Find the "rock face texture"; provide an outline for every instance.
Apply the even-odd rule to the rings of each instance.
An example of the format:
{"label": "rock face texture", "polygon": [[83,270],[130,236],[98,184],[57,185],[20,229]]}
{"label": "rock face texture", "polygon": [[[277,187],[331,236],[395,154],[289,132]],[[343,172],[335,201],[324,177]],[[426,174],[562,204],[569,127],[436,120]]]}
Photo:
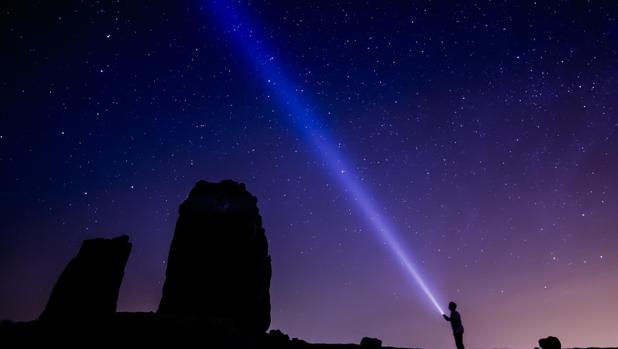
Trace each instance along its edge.
{"label": "rock face texture", "polygon": [[271,277],[271,262],[266,238],[257,206],[257,199],[246,190],[244,185],[230,180],[217,183],[198,181],[185,201],[181,204],[167,263],[166,278],[158,311],[159,315],[187,322],[219,323],[228,325],[246,334],[264,334],[270,324],[270,305],[269,288]]}
{"label": "rock face texture", "polygon": [[61,274],[53,289],[48,302],[39,319],[43,321],[67,320],[76,321],[83,319],[103,318],[113,316],[116,310],[119,289],[124,275],[124,271],[132,246],[127,235],[111,239],[98,238],[84,241],[76,257],[71,260]]}

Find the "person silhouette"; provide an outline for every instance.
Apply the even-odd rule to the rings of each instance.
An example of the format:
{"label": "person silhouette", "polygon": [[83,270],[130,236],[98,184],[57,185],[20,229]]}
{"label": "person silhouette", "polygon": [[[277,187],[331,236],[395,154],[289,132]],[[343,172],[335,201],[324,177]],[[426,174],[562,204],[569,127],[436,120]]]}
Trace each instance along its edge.
{"label": "person silhouette", "polygon": [[456,312],[457,304],[453,302],[449,302],[449,309],[451,312],[450,317],[445,314],[443,314],[444,319],[450,322],[455,340],[456,348],[459,349],[464,349],[463,338],[464,329],[462,323],[461,316],[457,310]]}

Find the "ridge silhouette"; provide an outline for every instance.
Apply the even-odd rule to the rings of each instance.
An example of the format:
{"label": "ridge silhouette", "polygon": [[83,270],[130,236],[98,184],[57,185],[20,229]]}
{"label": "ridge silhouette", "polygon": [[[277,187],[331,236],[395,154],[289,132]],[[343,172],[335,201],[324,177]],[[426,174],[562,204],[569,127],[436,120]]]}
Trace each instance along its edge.
{"label": "ridge silhouette", "polygon": [[[162,297],[157,312],[116,312],[118,293],[132,246],[127,235],[109,239],[98,238],[84,241],[76,257],[71,260],[60,275],[52,291],[48,302],[38,319],[26,322],[0,321],[0,346],[4,348],[13,347],[103,347],[156,346],[226,348],[382,348],[382,342],[377,338],[363,337],[360,344],[312,344],[289,336],[276,329],[266,332],[270,325],[270,302],[269,289],[272,272],[267,240],[257,205],[257,198],[247,191],[244,184],[229,180],[216,183],[199,181],[181,205],[170,249]],[[542,349],[561,349],[557,339],[539,341]]]}

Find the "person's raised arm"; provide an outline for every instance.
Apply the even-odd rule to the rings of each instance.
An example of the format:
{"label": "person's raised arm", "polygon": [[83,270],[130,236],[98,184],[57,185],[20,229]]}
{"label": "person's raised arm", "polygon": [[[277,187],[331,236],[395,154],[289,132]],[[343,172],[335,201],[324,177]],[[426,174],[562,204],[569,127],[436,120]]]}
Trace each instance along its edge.
{"label": "person's raised arm", "polygon": [[445,314],[443,314],[443,318],[447,321],[451,321],[451,319]]}

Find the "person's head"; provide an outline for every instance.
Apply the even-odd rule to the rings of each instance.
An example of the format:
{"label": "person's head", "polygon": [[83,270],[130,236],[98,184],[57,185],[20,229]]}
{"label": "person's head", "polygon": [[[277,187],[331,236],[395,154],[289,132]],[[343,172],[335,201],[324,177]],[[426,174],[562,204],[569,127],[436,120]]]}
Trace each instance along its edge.
{"label": "person's head", "polygon": [[450,308],[448,309],[452,311],[455,310],[457,308],[457,304],[456,303],[451,301],[449,304],[448,308]]}

